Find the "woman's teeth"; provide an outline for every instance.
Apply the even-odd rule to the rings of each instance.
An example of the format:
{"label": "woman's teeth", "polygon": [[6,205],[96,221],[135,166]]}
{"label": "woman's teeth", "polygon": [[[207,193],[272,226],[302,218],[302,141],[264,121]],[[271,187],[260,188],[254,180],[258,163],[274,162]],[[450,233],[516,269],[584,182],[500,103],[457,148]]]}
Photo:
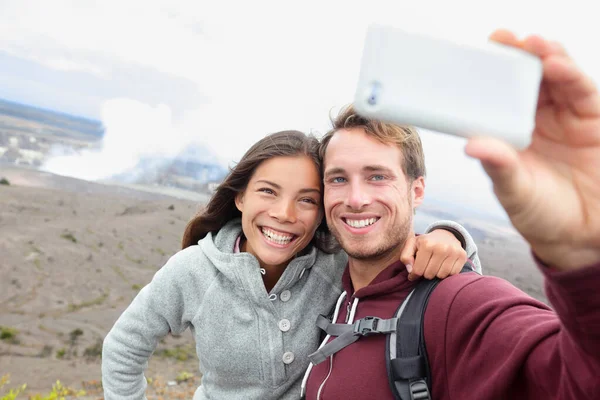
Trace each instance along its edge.
{"label": "woman's teeth", "polygon": [[270,241],[277,244],[284,245],[289,243],[293,239],[294,235],[286,235],[279,233],[277,233],[267,228],[262,228],[262,232],[265,237]]}
{"label": "woman's teeth", "polygon": [[379,219],[377,218],[373,218],[357,220],[349,219],[346,218],[346,223],[350,226],[356,228],[360,228],[372,225],[374,223]]}

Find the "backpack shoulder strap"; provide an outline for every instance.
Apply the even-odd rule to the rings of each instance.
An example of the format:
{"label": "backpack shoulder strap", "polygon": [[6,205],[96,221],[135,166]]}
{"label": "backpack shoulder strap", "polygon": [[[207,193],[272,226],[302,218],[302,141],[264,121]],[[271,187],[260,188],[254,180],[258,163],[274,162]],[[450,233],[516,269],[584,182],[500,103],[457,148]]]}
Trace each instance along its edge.
{"label": "backpack shoulder strap", "polygon": [[[395,313],[394,317],[398,319],[396,331],[386,337],[386,361],[390,388],[395,398],[402,400],[431,400],[431,375],[427,355],[423,331],[423,318],[430,295],[440,281],[438,278],[431,280],[422,280],[413,290]],[[461,272],[472,272],[472,268],[468,262]]]}

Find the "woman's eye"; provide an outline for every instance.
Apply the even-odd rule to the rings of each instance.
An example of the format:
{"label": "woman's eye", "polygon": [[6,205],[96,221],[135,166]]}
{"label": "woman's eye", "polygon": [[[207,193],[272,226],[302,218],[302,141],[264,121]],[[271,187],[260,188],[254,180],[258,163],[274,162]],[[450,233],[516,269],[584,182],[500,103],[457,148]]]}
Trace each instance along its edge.
{"label": "woman's eye", "polygon": [[275,194],[275,193],[272,189],[268,188],[262,188],[258,190],[260,191],[258,192],[262,192],[268,194]]}
{"label": "woman's eye", "polygon": [[317,205],[318,203],[317,201],[311,198],[304,198],[300,201],[307,203]]}

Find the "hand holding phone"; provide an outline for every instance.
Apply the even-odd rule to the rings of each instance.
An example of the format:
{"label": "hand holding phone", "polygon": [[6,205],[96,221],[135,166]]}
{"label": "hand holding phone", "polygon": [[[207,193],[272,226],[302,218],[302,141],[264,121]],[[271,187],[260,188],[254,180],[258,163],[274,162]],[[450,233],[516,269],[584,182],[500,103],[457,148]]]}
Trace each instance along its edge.
{"label": "hand holding phone", "polygon": [[522,150],[530,144],[532,132],[535,126],[535,114],[542,72],[542,66],[539,58],[521,50],[492,42],[481,46],[468,46],[441,39],[405,32],[399,29],[373,24],[368,30],[363,53],[361,68],[354,104],[357,111],[364,116],[402,124],[410,125],[464,137],[479,136],[491,136],[503,139]]}

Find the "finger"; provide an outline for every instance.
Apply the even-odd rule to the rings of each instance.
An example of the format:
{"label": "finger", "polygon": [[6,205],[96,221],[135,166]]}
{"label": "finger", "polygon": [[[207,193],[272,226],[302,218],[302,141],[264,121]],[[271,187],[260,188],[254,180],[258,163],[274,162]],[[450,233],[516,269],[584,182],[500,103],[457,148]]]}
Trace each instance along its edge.
{"label": "finger", "polygon": [[474,158],[479,159],[482,163],[486,163],[490,168],[495,168],[500,172],[507,175],[513,174],[519,163],[518,154],[514,148],[503,141],[494,138],[486,137],[474,137],[469,139],[465,148],[466,154]]}
{"label": "finger", "polygon": [[412,269],[408,275],[408,279],[412,281],[418,279],[423,275],[430,260],[432,256],[432,252],[426,248],[422,248],[417,251]]}
{"label": "finger", "polygon": [[447,277],[452,274],[453,268],[455,263],[457,259],[458,258],[454,256],[450,256],[443,260],[443,261],[436,275],[437,277],[438,278],[443,279]]}
{"label": "finger", "polygon": [[[446,259],[442,267],[438,273],[438,278],[444,278],[440,276],[443,268],[446,276],[454,275],[460,272],[461,268],[460,268],[465,262],[467,258],[467,254],[465,250],[461,248],[455,250],[453,254]],[[457,265],[459,267],[457,270]]]}
{"label": "finger", "polygon": [[559,98],[561,105],[565,105],[576,115],[583,117],[596,117],[600,116],[600,97],[596,86],[592,79],[581,71],[572,59],[566,57],[556,56],[551,56],[546,59],[543,64],[544,70],[544,80],[550,84],[554,93],[554,99]]}
{"label": "finger", "polygon": [[410,273],[414,264],[415,260],[414,256],[417,251],[417,244],[416,237],[412,237],[407,239],[401,253],[400,257],[400,261],[405,265],[408,272]]}
{"label": "finger", "polygon": [[566,56],[568,57],[569,56],[567,51],[565,47],[560,43],[555,41],[551,41],[550,44],[552,51],[555,54]]}
{"label": "finger", "polygon": [[428,263],[425,268],[423,275],[424,278],[430,280],[436,277],[443,263],[447,257],[447,252],[434,252]]}
{"label": "finger", "polygon": [[532,186],[528,184],[530,180],[525,168],[521,166],[517,151],[512,147],[506,143],[498,139],[486,137],[474,137],[469,140],[465,149],[466,154],[472,157],[480,160],[484,169],[493,182],[495,193],[507,212],[511,213],[513,207],[517,206],[523,198],[530,194],[525,189]]}
{"label": "finger", "polygon": [[521,43],[521,48],[526,51],[539,57],[543,59],[552,56],[561,56],[566,57],[568,56],[565,48],[559,43],[554,41],[550,41],[543,38],[537,35],[530,35],[524,39]]}
{"label": "finger", "polygon": [[498,43],[515,47],[520,47],[521,43],[516,36],[511,32],[507,30],[503,29],[498,29],[491,34],[489,38],[492,41],[498,42]]}
{"label": "finger", "polygon": [[453,264],[452,269],[450,273],[450,275],[455,275],[460,273],[463,267],[466,262],[466,260],[456,259]]}
{"label": "finger", "polygon": [[598,96],[597,88],[592,79],[584,73],[568,55],[564,47],[560,43],[546,40],[536,35],[528,36],[523,42],[522,48],[526,51],[539,57],[543,60],[543,72],[544,80],[561,85],[552,89],[557,92],[555,97],[559,96],[562,104],[566,99],[568,102],[568,106],[575,114],[583,117],[600,115],[600,100]]}

